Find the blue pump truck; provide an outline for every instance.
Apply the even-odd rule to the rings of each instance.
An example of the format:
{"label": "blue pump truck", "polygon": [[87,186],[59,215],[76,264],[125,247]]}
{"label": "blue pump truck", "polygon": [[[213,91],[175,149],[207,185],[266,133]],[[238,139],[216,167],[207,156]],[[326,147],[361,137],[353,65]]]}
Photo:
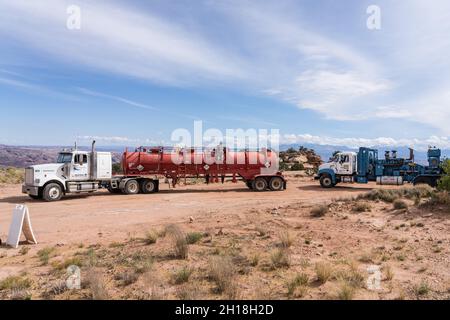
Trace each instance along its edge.
{"label": "blue pump truck", "polygon": [[430,147],[427,152],[428,160],[428,165],[423,165],[419,164],[414,161],[414,150],[410,148],[410,156],[408,159],[404,158],[399,158],[396,151],[386,151],[383,159],[379,159],[378,154],[378,150],[362,147],[356,152],[338,152],[328,163],[322,164],[319,168],[318,173],[315,177],[320,183],[323,188],[331,188],[335,186],[339,183],[367,183],[370,181],[375,181],[381,185],[402,185],[406,182],[415,184],[427,184],[435,188],[443,173],[441,155],[441,150],[434,147]]}

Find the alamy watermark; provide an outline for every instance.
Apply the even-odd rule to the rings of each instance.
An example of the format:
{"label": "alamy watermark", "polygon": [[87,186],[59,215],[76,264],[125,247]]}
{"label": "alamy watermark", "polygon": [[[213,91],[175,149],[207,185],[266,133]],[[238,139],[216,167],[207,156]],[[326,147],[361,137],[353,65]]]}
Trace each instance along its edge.
{"label": "alamy watermark", "polygon": [[67,7],[66,12],[68,16],[66,21],[66,25],[67,29],[72,30],[80,30],[81,28],[81,9],[79,6],[75,5],[71,5]]}
{"label": "alamy watermark", "polygon": [[366,25],[369,30],[380,30],[381,28],[381,8],[377,5],[371,5],[367,7],[366,13],[369,15],[366,22]]}

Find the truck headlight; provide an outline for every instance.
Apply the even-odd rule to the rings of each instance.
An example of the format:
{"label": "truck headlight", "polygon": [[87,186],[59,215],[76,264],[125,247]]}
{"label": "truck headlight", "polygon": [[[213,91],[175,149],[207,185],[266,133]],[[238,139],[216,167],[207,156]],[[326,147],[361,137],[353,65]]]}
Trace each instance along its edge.
{"label": "truck headlight", "polygon": [[40,182],[40,179],[36,179],[33,181],[37,184],[41,183]]}

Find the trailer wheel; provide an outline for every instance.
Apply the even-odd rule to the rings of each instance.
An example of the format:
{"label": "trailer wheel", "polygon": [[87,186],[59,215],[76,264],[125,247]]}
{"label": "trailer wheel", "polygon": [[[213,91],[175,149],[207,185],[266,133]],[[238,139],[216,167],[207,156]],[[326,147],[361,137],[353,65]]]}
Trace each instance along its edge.
{"label": "trailer wheel", "polygon": [[252,187],[253,182],[252,181],[248,181],[247,180],[246,185],[250,190],[253,190],[253,185]]}
{"label": "trailer wheel", "polygon": [[62,197],[63,194],[62,189],[60,185],[56,183],[51,183],[47,185],[46,185],[43,191],[43,199],[48,202],[59,201]]}
{"label": "trailer wheel", "polygon": [[320,178],[320,183],[323,188],[332,188],[334,185],[331,176],[327,175],[322,175]]}
{"label": "trailer wheel", "polygon": [[269,188],[273,191],[279,191],[283,190],[284,184],[284,183],[283,179],[277,176],[276,177],[272,177],[269,183]]}
{"label": "trailer wheel", "polygon": [[252,186],[253,190],[260,192],[266,190],[268,185],[266,179],[262,178],[263,177],[258,177],[253,181]]}
{"label": "trailer wheel", "polygon": [[154,180],[146,179],[141,182],[141,187],[142,193],[147,194],[153,193],[156,192],[156,182],[155,184]]}
{"label": "trailer wheel", "polygon": [[129,180],[125,185],[124,190],[123,190],[125,194],[131,195],[132,194],[138,194],[140,190],[138,181],[136,180]]}

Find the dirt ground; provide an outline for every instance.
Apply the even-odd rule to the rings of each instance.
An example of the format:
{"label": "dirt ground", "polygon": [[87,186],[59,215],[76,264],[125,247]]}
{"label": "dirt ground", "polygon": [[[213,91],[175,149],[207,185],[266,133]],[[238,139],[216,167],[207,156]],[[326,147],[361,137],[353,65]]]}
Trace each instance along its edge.
{"label": "dirt ground", "polygon": [[[30,210],[32,225],[39,244],[22,246],[17,249],[0,247],[0,281],[12,276],[30,280],[28,284],[0,288],[0,298],[9,299],[17,296],[35,299],[78,299],[95,298],[134,299],[213,299],[234,298],[243,299],[450,299],[450,268],[449,247],[450,213],[419,209],[409,200],[405,200],[408,208],[394,211],[392,203],[368,201],[368,211],[356,213],[353,208],[356,196],[381,187],[374,185],[344,185],[330,190],[322,189],[316,181],[291,173],[288,177],[288,187],[286,191],[257,193],[248,190],[242,182],[208,185],[200,184],[170,188],[164,183],[159,193],[150,195],[114,195],[104,192],[88,196],[70,196],[57,203],[34,201],[20,194],[20,185],[0,186],[0,239],[6,240],[14,204],[26,204]],[[81,267],[82,275],[89,279],[80,290],[67,290],[60,288],[65,276],[65,268],[70,262]],[[173,253],[177,248],[177,233],[202,235],[188,246],[189,254],[181,259]],[[381,284],[374,289],[366,281],[378,273],[369,268],[379,268]],[[326,204],[328,210],[323,216],[313,217],[310,210]],[[217,265],[229,265],[233,271],[217,270]],[[48,262],[42,259],[42,250],[48,250]],[[148,240],[150,232],[156,235],[155,244]],[[166,226],[177,225],[170,231]]]}

